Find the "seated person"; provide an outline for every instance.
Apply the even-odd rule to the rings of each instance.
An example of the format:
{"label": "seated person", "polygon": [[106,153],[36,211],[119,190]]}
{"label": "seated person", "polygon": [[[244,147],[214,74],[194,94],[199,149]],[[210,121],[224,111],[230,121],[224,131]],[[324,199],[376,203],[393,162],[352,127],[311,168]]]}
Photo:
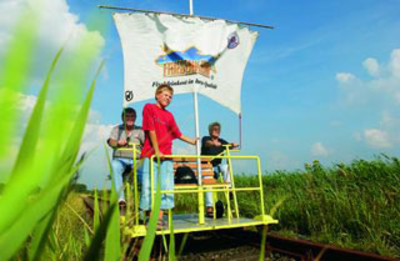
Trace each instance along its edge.
{"label": "seated person", "polygon": [[[206,136],[202,138],[201,155],[210,155],[215,156],[221,154],[225,149],[225,145],[231,145],[232,149],[239,145],[235,143],[229,143],[225,140],[220,137],[221,130],[221,126],[218,122],[214,122],[209,125],[209,132],[210,136]],[[215,178],[219,178],[220,173],[222,173],[224,182],[230,183],[230,175],[227,163],[222,163],[222,159],[213,159],[211,162],[214,168]],[[212,217],[213,215],[213,203],[212,192],[206,192],[205,201],[207,216]]]}
{"label": "seated person", "polygon": [[[136,118],[136,112],[132,107],[128,107],[123,109],[121,116],[122,124],[116,126],[112,129],[108,142],[109,146],[114,149],[113,154],[113,158],[111,163],[113,172],[113,177],[116,191],[119,193],[119,204],[121,209],[125,208],[126,205],[125,200],[123,185],[123,176],[124,172],[133,167],[133,155],[132,151],[121,151],[116,149],[121,148],[129,148],[131,143],[138,144],[140,149],[144,142],[144,133],[141,127],[134,125]],[[137,175],[139,185],[141,182],[141,172],[139,172],[139,166],[138,169]],[[141,158],[140,157],[140,153],[137,153],[137,159]]]}

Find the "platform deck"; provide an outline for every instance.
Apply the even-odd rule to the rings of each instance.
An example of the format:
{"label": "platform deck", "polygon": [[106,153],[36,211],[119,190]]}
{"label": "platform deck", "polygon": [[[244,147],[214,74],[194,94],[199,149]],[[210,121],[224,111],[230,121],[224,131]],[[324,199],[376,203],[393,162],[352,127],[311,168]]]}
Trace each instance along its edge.
{"label": "platform deck", "polygon": [[[198,224],[198,214],[174,214],[173,217],[173,222],[174,234],[200,231],[204,231],[224,229],[230,229],[234,228],[254,226],[262,225],[275,224],[279,222],[269,216],[265,216],[263,220],[257,220],[243,217],[239,218],[231,218],[230,222],[226,217],[217,219],[209,218],[205,218],[205,224]],[[125,229],[125,232],[133,237],[138,237],[146,235],[147,231],[145,225],[137,226]],[[169,234],[171,229],[167,228],[156,232],[158,234]]]}

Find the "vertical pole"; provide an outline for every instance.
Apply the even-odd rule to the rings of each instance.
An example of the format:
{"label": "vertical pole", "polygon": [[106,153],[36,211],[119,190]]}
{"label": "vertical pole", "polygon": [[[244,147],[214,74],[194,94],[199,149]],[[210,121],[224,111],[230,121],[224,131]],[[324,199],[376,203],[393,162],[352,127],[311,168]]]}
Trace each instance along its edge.
{"label": "vertical pole", "polygon": [[264,221],[265,217],[264,200],[263,186],[262,179],[261,166],[260,159],[261,158],[257,157],[257,168],[259,181],[260,197],[260,204],[262,220]]}
{"label": "vertical pole", "polygon": [[238,116],[239,118],[239,150],[243,149],[242,148],[242,115],[240,112]]}
{"label": "vertical pole", "polygon": [[198,138],[200,137],[199,124],[198,102],[198,96],[196,88],[193,93],[194,103],[195,122],[195,137],[197,138],[196,143],[196,155],[198,156],[197,161],[198,179],[199,185],[202,185],[201,172],[201,161],[199,157],[200,155],[200,143]]}
{"label": "vertical pole", "polygon": [[[197,90],[196,87],[193,93],[194,102],[195,124],[196,149],[197,161],[198,184],[199,186],[198,185],[199,190],[203,190],[202,183],[201,161],[200,159],[200,145],[199,136],[200,138],[199,123],[198,102],[198,97]],[[198,202],[199,210],[198,208],[199,218],[199,224],[204,224],[204,192],[199,192],[198,195]]]}
{"label": "vertical pole", "polygon": [[230,150],[229,146],[226,146],[226,155],[228,156],[227,160],[228,164],[230,178],[231,184],[230,183],[230,188],[233,189],[232,192],[234,201],[234,205],[236,214],[236,217],[239,218],[239,210],[237,201],[237,197],[235,187],[234,177],[233,170],[232,162],[231,157]]}
{"label": "vertical pole", "polygon": [[[197,88],[195,87],[193,94],[194,102],[195,122],[195,126],[196,148],[197,162],[198,184],[198,189],[201,190],[203,189],[202,182],[201,162],[200,157],[200,145],[199,140],[200,136],[199,125],[198,102],[198,99]],[[198,195],[198,201],[199,211],[198,209],[199,217],[199,224],[203,224],[205,223],[204,212],[204,192],[199,192]],[[190,11],[190,15],[194,15],[193,8],[193,0],[189,0]]]}
{"label": "vertical pole", "polygon": [[193,13],[193,0],[189,0],[190,11],[190,15],[193,15],[194,11]]}

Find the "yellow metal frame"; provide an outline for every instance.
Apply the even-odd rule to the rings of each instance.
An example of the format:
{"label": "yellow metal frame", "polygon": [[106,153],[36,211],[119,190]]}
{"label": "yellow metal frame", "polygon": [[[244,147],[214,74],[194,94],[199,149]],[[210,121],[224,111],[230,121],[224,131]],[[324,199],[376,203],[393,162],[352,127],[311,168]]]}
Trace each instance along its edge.
{"label": "yellow metal frame", "polygon": [[[262,180],[261,164],[259,156],[251,156],[231,155],[232,152],[239,152],[239,150],[230,150],[228,145],[226,145],[225,155],[221,154],[216,156],[212,156],[212,159],[226,159],[228,164],[230,179],[230,184],[213,184],[205,185],[201,183],[201,185],[195,185],[175,186],[173,190],[161,190],[161,194],[167,194],[171,193],[176,194],[193,193],[198,194],[198,226],[185,229],[175,229],[173,233],[186,233],[198,231],[202,231],[220,229],[228,229],[232,228],[252,226],[274,224],[279,222],[270,216],[265,214],[264,199]],[[251,222],[240,223],[231,221],[233,217],[229,197],[229,192],[232,192],[236,220],[240,220],[240,216],[236,192],[242,192],[245,191],[258,191],[260,194],[260,215],[256,216]],[[227,216],[228,224],[215,226],[215,225],[206,225],[204,215],[204,192],[214,192],[212,193],[222,192],[225,194],[227,207]],[[257,165],[258,186],[252,187],[244,187],[236,188],[235,185],[232,163],[233,159],[248,160],[255,160]],[[139,224],[139,196],[137,180],[137,144],[130,144],[133,148],[120,148],[117,150],[128,151],[132,151],[133,165],[134,197],[134,213],[133,226],[126,227],[124,232],[134,237],[146,235],[146,230],[145,226]],[[155,192],[154,183],[154,164],[158,164],[154,160],[156,155],[152,155],[150,162],[150,173],[151,195],[152,209],[154,206]],[[210,156],[182,155],[167,155],[164,157],[172,159],[177,158],[201,159],[203,158],[210,159]],[[157,234],[168,234],[169,230],[157,231]],[[130,192],[129,185],[128,187],[128,196]],[[167,215],[171,215],[171,210]],[[216,219],[214,210],[214,220]]]}
{"label": "yellow metal frame", "polygon": [[[117,151],[131,151],[132,153],[133,164],[132,169],[133,176],[134,190],[134,220],[134,225],[139,225],[139,194],[137,180],[137,166],[138,168],[137,159],[137,153],[141,153],[140,152],[137,148],[141,145],[133,143],[129,143],[130,147],[118,148]],[[129,182],[127,185],[126,183],[127,199],[131,198],[130,197],[130,187]],[[127,209],[128,211],[130,209],[129,202],[131,201],[127,200],[128,204]]]}

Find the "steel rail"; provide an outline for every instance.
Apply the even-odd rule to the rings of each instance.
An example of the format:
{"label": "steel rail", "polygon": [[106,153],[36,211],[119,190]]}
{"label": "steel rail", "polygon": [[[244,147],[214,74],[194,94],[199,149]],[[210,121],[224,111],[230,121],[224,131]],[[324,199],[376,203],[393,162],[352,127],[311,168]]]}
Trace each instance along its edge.
{"label": "steel rail", "polygon": [[274,29],[274,26],[259,24],[253,23],[243,22],[212,17],[204,16],[193,15],[187,14],[183,14],[171,12],[163,12],[151,10],[146,10],[130,8],[104,5],[98,5],[99,10],[100,9],[106,9],[119,11],[123,11],[136,12],[143,13],[162,14],[166,14],[175,16],[186,17],[197,17],[204,20],[208,20],[212,21],[217,20],[224,20],[228,22],[228,23],[245,25],[247,26],[251,26],[258,27],[266,29]]}
{"label": "steel rail", "polygon": [[399,259],[382,256],[375,254],[341,248],[331,245],[316,243],[306,240],[294,239],[285,237],[275,234],[269,234],[267,238],[267,251],[276,252],[291,256],[296,260],[303,261],[311,261],[315,260],[324,261],[395,261]]}

